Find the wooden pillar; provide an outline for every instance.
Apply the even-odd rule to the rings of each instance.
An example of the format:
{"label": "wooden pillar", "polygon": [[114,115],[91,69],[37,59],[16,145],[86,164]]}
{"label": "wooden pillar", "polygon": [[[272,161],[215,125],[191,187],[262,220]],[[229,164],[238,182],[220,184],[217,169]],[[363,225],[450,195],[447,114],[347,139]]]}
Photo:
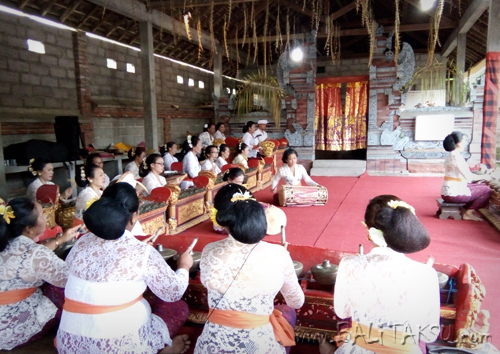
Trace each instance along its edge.
{"label": "wooden pillar", "polygon": [[483,118],[483,127],[481,155],[481,162],[485,164],[490,168],[495,168],[496,162],[497,127],[498,113],[498,95],[500,76],[500,1],[496,0],[490,0],[487,46],[486,61],[486,69],[484,95]]}
{"label": "wooden pillar", "polygon": [[7,193],[6,176],[6,172],[4,156],[3,149],[3,141],[1,131],[1,121],[0,123],[0,196],[6,203],[7,201]]}
{"label": "wooden pillar", "polygon": [[141,57],[142,79],[143,104],[144,116],[145,141],[147,149],[148,148],[158,149],[157,117],[156,96],[155,76],[154,57],[153,53],[154,49],[152,30],[152,24],[148,21],[142,21],[140,24],[140,37]]}
{"label": "wooden pillar", "polygon": [[467,33],[462,33],[458,35],[457,42],[457,71],[461,73],[462,77],[465,70],[466,47],[466,41]]}
{"label": "wooden pillar", "polygon": [[221,97],[222,90],[223,86],[222,75],[222,52],[219,44],[216,44],[216,53],[214,53],[214,93],[216,97],[220,99]]}

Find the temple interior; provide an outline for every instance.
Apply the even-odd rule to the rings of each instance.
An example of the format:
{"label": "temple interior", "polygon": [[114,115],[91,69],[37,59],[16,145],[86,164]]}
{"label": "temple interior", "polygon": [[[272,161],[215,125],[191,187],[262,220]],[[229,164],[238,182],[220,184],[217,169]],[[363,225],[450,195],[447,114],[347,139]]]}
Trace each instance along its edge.
{"label": "temple interior", "polygon": [[[420,343],[422,351],[436,354],[438,345],[476,352],[498,352],[500,329],[500,281],[500,152],[499,148],[500,0],[125,0],[0,0],[0,212],[9,230],[16,224],[16,200],[26,196],[42,208],[47,226],[29,241],[52,249],[59,259],[74,261],[73,246],[83,247],[90,228],[84,213],[102,206],[108,190],[127,183],[136,189],[139,204],[128,234],[154,247],[177,274],[189,274],[186,290],[178,300],[186,302],[186,319],[180,322],[175,332],[192,340],[187,353],[244,353],[206,344],[213,298],[202,276],[205,252],[212,243],[227,241],[231,226],[218,225],[217,194],[231,184],[241,185],[252,194],[229,198],[234,205],[249,199],[264,206],[267,228],[263,241],[275,246],[285,246],[294,265],[303,305],[291,309],[293,321],[283,314],[294,332],[295,346],[279,345],[279,350],[247,346],[247,353],[310,353],[320,353],[321,337],[334,344],[342,334],[343,317],[337,313],[335,277],[343,258],[366,256],[375,248],[393,248],[387,232],[367,223],[368,205],[377,196],[396,196],[385,209],[409,209],[430,236],[430,244],[403,251],[409,261],[433,265],[439,280],[439,322],[435,340]],[[16,353],[85,353],[91,349],[70,349],[60,333],[76,335],[76,319],[87,312],[70,311],[67,303],[58,332],[57,326],[19,346],[0,343],[0,351]],[[0,338],[10,336],[2,326],[15,316],[2,309],[13,305],[2,296],[11,291],[4,268],[9,263],[0,251]],[[146,282],[143,301],[155,311],[159,294]],[[291,295],[281,292],[272,300],[275,307],[290,305]],[[0,234],[0,250],[9,245],[19,238]],[[182,262],[189,250],[195,263],[185,268]],[[350,316],[348,328],[352,328],[367,324]],[[77,291],[70,275],[65,297]],[[383,354],[404,353],[380,348],[370,351]],[[331,269],[335,269],[333,281],[321,278]],[[114,224],[110,213],[99,216]],[[79,234],[67,241],[69,229]],[[322,347],[321,354],[334,352]],[[50,176],[42,173],[50,165]],[[383,242],[376,243],[377,231]]]}

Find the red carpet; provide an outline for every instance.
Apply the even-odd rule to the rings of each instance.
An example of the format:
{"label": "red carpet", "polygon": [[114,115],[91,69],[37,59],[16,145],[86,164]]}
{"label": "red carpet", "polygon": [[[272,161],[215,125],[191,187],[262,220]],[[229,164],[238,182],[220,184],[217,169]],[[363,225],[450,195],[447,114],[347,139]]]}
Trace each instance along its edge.
{"label": "red carpet", "polygon": [[[442,177],[381,177],[369,176],[365,174],[359,178],[349,177],[314,177],[316,181],[329,189],[329,200],[325,207],[283,208],[287,214],[288,224],[286,229],[287,241],[293,244],[318,246],[336,250],[357,251],[360,243],[364,244],[365,252],[369,252],[370,244],[366,237],[366,230],[362,224],[365,208],[370,198],[382,194],[394,194],[415,207],[417,215],[429,231],[432,238],[430,246],[421,252],[409,256],[413,259],[424,262],[430,254],[435,257],[436,262],[457,265],[468,263],[474,267],[486,288],[487,294],[482,308],[491,311],[490,330],[494,344],[499,345],[500,340],[496,339],[500,334],[500,304],[497,300],[500,292],[500,233],[486,221],[480,222],[469,221],[441,220],[435,216],[437,209],[436,200],[439,196]],[[187,235],[213,234],[212,223],[208,221],[183,232]],[[255,194],[259,201],[272,203],[272,192],[268,189]],[[265,238],[272,240],[279,240],[279,235]]]}

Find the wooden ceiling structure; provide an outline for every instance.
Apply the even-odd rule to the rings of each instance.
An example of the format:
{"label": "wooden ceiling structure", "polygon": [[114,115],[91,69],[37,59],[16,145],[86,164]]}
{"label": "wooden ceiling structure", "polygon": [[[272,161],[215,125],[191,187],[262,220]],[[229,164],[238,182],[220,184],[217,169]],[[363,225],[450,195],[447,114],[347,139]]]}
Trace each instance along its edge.
{"label": "wooden ceiling structure", "polygon": [[[290,36],[299,40],[318,24],[317,53],[319,59],[328,59],[325,48],[326,36],[325,24],[331,17],[340,28],[340,59],[369,57],[369,36],[361,21],[361,14],[356,11],[355,0],[138,0],[0,0],[0,4],[10,7],[129,45],[139,47],[139,20],[136,15],[144,8],[152,17],[160,19],[153,26],[154,53],[207,69],[213,70],[213,55],[211,50],[210,33],[213,25],[214,38],[218,40],[222,53],[227,54],[223,44],[227,43],[229,55],[223,55],[223,74],[234,77],[239,69],[249,65],[263,65],[265,57],[267,65],[276,63],[281,53],[276,47],[276,39],[280,36],[286,41],[287,16]],[[468,69],[485,58],[488,26],[488,10],[484,5],[488,0],[446,0],[439,30],[439,42],[443,47],[436,46],[436,53],[440,53],[444,48],[445,54],[451,58],[456,57],[456,37],[458,33],[467,33],[465,68]],[[418,54],[427,52],[429,30],[433,12],[423,12],[420,8],[420,0],[399,0],[401,42],[408,42]],[[375,20],[384,27],[386,34],[394,28],[395,2],[386,0],[373,0],[372,4]],[[259,47],[257,57],[254,63],[253,29],[249,20],[253,10],[255,33]],[[183,15],[191,13],[189,40],[184,27]],[[197,30],[198,22],[202,33],[203,51],[199,51]],[[321,12],[313,9],[321,3]],[[246,32],[246,46],[241,45]],[[128,7],[123,12],[118,6]],[[180,33],[179,25],[183,28],[184,34]],[[264,44],[267,48],[264,57]],[[113,2],[118,7],[112,8]],[[320,19],[316,24],[314,18]]]}

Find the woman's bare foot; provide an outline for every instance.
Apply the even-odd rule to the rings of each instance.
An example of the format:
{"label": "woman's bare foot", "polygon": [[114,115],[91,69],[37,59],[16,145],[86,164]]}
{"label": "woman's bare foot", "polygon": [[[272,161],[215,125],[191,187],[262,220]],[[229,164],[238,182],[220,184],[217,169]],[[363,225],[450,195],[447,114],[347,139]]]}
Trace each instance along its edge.
{"label": "woman's bare foot", "polygon": [[477,216],[474,214],[474,210],[470,209],[463,214],[463,220],[479,221],[483,221],[483,219],[481,217]]}
{"label": "woman's bare foot", "polygon": [[172,346],[169,346],[164,349],[159,353],[163,354],[182,354],[186,352],[190,347],[191,342],[187,334],[176,336],[172,339]]}
{"label": "woman's bare foot", "polygon": [[337,348],[333,345],[331,344],[327,341],[325,336],[321,336],[323,337],[319,340],[319,350],[320,354],[334,354]]}

